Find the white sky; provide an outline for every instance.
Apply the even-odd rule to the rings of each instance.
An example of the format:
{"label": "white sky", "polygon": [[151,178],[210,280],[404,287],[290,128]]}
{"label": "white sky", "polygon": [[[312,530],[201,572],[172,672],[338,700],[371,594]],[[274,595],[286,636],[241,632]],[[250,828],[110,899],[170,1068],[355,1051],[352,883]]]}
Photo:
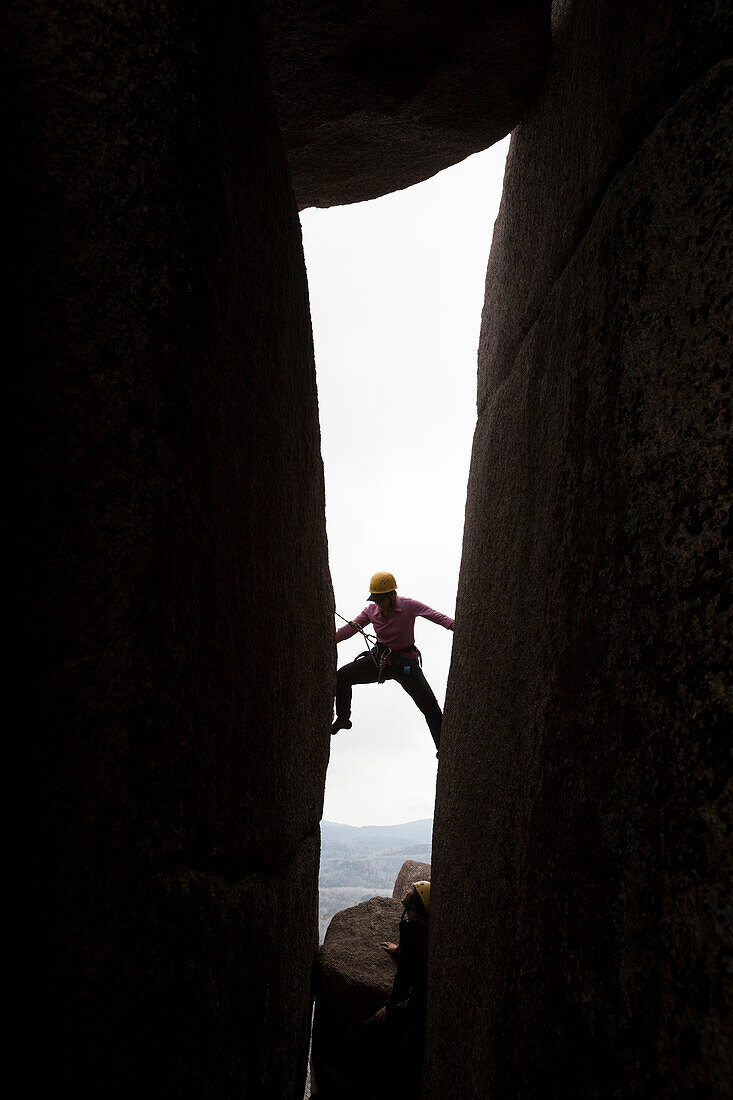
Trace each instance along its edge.
{"label": "white sky", "polygon": [[[466,487],[475,419],[476,361],[486,266],[501,193],[508,138],[423,183],[373,201],[301,214],[314,334],[326,492],[326,511],[330,565],[338,612],[350,619],[365,606],[370,576],[379,569],[394,572],[400,594],[414,597],[451,616],[454,612],[461,552]],[[396,682],[354,687],[351,729],[332,738],[323,818],[352,825],[391,824],[433,816],[437,764],[432,738],[421,713]],[[443,707],[453,634],[424,619],[416,619],[416,642],[423,655],[423,671]],[[339,665],[354,659],[366,647],[360,635],[338,645]]]}

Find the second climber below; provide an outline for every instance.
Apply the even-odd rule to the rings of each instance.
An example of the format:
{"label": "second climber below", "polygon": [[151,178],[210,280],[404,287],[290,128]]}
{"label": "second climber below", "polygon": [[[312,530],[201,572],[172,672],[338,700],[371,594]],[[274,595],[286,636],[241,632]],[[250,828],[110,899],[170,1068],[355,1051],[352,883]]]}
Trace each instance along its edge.
{"label": "second climber below", "polygon": [[395,578],[390,572],[379,572],[371,576],[369,602],[360,615],[336,631],[336,643],[353,636],[359,628],[373,627],[378,642],[375,647],[337,670],[336,718],[332,726],[332,734],[351,727],[352,687],[357,684],[377,683],[387,679],[395,679],[413,700],[424,715],[437,749],[439,748],[442,714],[434,694],[422,672],[420,653],[415,647],[414,626],[416,617],[424,617],[452,631],[455,620],[414,599],[397,596]]}

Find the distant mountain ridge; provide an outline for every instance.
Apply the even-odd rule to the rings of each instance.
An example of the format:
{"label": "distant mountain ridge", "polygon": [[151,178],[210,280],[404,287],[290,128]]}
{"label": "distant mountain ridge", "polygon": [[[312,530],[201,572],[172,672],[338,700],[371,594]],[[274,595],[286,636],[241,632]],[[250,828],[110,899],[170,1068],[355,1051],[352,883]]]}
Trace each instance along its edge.
{"label": "distant mountain ridge", "polygon": [[322,845],[344,844],[350,847],[372,846],[376,844],[393,847],[416,844],[431,845],[433,819],[421,819],[395,825],[381,826],[376,825],[352,826],[326,821],[321,822]]}

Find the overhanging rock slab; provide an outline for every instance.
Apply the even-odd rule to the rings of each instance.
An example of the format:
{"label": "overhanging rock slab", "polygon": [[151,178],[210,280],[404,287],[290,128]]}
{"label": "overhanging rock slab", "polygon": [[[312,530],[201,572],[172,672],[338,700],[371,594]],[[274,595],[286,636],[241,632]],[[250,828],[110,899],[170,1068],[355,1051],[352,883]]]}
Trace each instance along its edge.
{"label": "overhanging rock slab", "polygon": [[501,139],[516,125],[550,59],[549,0],[520,0],[479,5],[466,0],[431,0],[418,6],[395,0],[377,5],[360,0],[340,5],[288,0],[259,0],[259,9],[278,109],[299,208],[339,205],[370,199],[415,184]]}

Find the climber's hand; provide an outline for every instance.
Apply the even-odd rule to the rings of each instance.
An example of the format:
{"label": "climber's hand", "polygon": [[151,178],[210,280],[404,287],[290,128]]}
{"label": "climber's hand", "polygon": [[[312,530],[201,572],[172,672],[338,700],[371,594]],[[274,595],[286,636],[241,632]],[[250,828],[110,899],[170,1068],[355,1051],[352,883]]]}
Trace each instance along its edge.
{"label": "climber's hand", "polygon": [[380,942],[380,947],[384,950],[389,954],[393,956],[398,953],[398,946],[392,942],[386,941]]}
{"label": "climber's hand", "polygon": [[376,1021],[383,1022],[386,1020],[386,1006],[384,1006],[375,1014],[374,1018]]}

